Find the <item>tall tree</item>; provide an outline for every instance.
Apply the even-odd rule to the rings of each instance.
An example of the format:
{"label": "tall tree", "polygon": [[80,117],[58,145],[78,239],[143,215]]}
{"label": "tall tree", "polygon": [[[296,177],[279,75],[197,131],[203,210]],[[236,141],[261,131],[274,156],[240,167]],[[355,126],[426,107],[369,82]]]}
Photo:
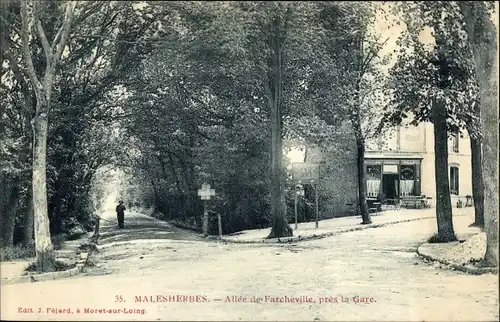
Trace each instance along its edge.
{"label": "tall tree", "polygon": [[[63,4],[64,12],[59,29],[55,30],[55,25],[47,34],[42,23],[43,15],[49,12],[55,16],[61,15],[59,5],[54,3],[44,3],[33,1],[29,6],[27,0],[21,0],[22,31],[22,45],[24,62],[36,97],[36,105],[35,116],[33,120],[33,142],[34,146],[33,157],[33,201],[35,225],[36,260],[37,271],[53,271],[55,267],[55,254],[50,237],[47,200],[46,173],[47,140],[48,126],[48,116],[50,111],[52,90],[55,79],[56,68],[67,43],[75,8],[77,2],[68,2]],[[37,76],[30,50],[30,44],[33,37],[32,32],[33,28],[42,45],[45,58],[45,70],[42,77]],[[50,42],[48,36],[52,38]]]}
{"label": "tall tree", "polygon": [[479,219],[476,208],[476,224],[480,225],[484,221],[487,238],[487,247],[485,257],[487,264],[498,267],[498,144],[498,95],[497,74],[498,62],[497,31],[491,19],[497,9],[494,2],[486,1],[465,1],[458,3],[464,20],[468,40],[474,62],[476,80],[479,84],[481,109],[477,108],[475,112],[480,116],[480,122],[483,140],[475,144],[482,146],[484,157],[476,162],[482,162],[486,184],[478,188],[484,189],[484,216],[481,212]]}
{"label": "tall tree", "polygon": [[268,33],[269,53],[267,67],[267,72],[263,83],[270,113],[271,125],[271,206],[272,228],[269,237],[276,237],[289,236],[293,234],[291,229],[286,222],[285,207],[285,198],[283,180],[283,128],[283,75],[285,62],[284,47],[290,16],[291,7],[285,9],[283,3],[278,3],[276,12],[272,13],[270,17],[270,23],[267,28]]}
{"label": "tall tree", "polygon": [[256,80],[260,86],[260,91],[259,95],[263,101],[265,110],[269,111],[271,136],[271,208],[272,228],[269,237],[291,236],[293,232],[286,221],[285,206],[283,152],[283,138],[289,132],[294,130],[285,127],[289,119],[301,113],[301,109],[307,108],[310,104],[307,93],[307,81],[312,75],[311,70],[313,61],[317,61],[316,50],[322,45],[320,40],[323,29],[318,19],[319,9],[317,3],[297,2],[292,3],[278,1],[274,2],[247,2],[238,6],[246,18],[247,32],[247,43],[246,50],[254,67]]}
{"label": "tall tree", "polygon": [[479,132],[480,126],[481,104],[479,103],[474,105],[474,121],[468,124],[467,129],[470,141],[471,159],[472,187],[472,191],[475,214],[474,222],[470,225],[484,228],[484,185],[482,159],[483,159],[482,144],[482,136]]}
{"label": "tall tree", "polygon": [[465,126],[473,117],[472,107],[477,101],[477,87],[472,76],[473,68],[463,40],[463,31],[457,24],[456,13],[456,4],[444,2],[413,2],[400,4],[398,8],[403,15],[408,29],[401,40],[402,44],[397,63],[391,71],[394,83],[393,100],[398,107],[396,113],[390,113],[393,121],[399,122],[409,114],[414,116],[414,124],[424,121],[432,121],[434,128],[435,171],[436,185],[436,212],[438,231],[438,241],[445,242],[456,240],[453,227],[448,170],[448,133],[454,133]]}
{"label": "tall tree", "polygon": [[322,77],[315,77],[314,84],[310,87],[315,93],[317,105],[316,109],[320,118],[330,125],[338,124],[347,119],[353,131],[357,152],[358,201],[362,218],[362,224],[370,224],[371,220],[367,202],[367,189],[365,159],[366,142],[380,133],[383,125],[383,109],[376,106],[382,103],[381,96],[385,80],[379,66],[386,64],[387,57],[381,55],[380,51],[387,40],[381,40],[379,35],[373,33],[375,17],[383,12],[381,7],[373,3],[343,3],[334,5],[322,3],[320,17],[325,31],[323,35],[325,55],[322,68],[316,68],[322,73]]}

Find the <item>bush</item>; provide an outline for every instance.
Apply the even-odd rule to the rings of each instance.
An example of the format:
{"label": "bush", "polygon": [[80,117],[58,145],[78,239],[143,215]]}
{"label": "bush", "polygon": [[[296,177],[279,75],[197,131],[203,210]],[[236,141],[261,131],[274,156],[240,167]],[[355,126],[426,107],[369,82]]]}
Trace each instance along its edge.
{"label": "bush", "polygon": [[26,259],[35,257],[35,249],[34,244],[32,244],[28,246],[20,245],[4,247],[0,248],[0,261],[9,261],[22,259]]}

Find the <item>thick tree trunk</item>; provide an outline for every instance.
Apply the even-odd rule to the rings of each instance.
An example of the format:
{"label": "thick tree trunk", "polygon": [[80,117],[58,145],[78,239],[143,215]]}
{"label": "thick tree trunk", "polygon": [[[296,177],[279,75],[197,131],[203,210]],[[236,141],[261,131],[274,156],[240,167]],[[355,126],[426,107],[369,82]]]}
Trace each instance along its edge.
{"label": "thick tree trunk", "polygon": [[278,17],[274,20],[273,43],[272,75],[274,76],[272,87],[273,88],[270,99],[271,121],[271,205],[272,227],[269,238],[293,236],[293,231],[287,222],[285,210],[285,199],[283,181],[283,157],[282,134],[282,53],[282,46],[280,42],[280,29],[279,27],[280,21]]}
{"label": "thick tree trunk", "polygon": [[483,164],[485,187],[485,203],[484,207],[485,217],[485,229],[487,236],[487,247],[485,256],[485,260],[488,265],[494,266],[498,266],[499,262],[498,237],[498,151],[498,144],[499,140],[498,135],[498,111],[494,105],[488,107],[489,111],[484,113],[483,125],[484,129],[484,136],[483,145],[484,153]]}
{"label": "thick tree trunk", "polygon": [[[498,266],[499,262],[498,241],[498,136],[498,89],[497,78],[498,58],[497,31],[483,2],[476,2],[472,3],[458,2],[465,20],[465,25],[471,50],[473,55],[477,81],[479,82],[481,111],[480,120],[483,135],[482,144],[482,159],[484,194],[484,228],[487,238],[487,244],[485,258],[486,265]],[[498,4],[495,4],[495,14],[498,14]]]}
{"label": "thick tree trunk", "polygon": [[[34,216],[36,263],[37,271],[53,271],[55,267],[55,254],[51,240],[47,204],[46,169],[46,152],[47,148],[48,116],[50,109],[52,88],[57,65],[69,37],[74,9],[77,2],[67,2],[61,28],[51,46],[37,16],[38,11],[34,2],[32,14],[29,15],[27,1],[23,0],[20,3],[21,22],[21,39],[23,54],[23,59],[37,100],[33,132],[33,170],[32,185]],[[36,32],[44,50],[46,67],[42,82],[39,78],[35,70],[30,49],[30,26],[31,22],[36,22]]]}
{"label": "thick tree trunk", "polygon": [[37,270],[47,272],[55,270],[55,252],[51,240],[49,224],[47,198],[46,177],[46,153],[47,145],[48,119],[46,113],[41,113],[35,118],[34,127],[34,144],[33,167],[33,185],[32,189],[33,197],[35,238],[36,260],[36,264]]}
{"label": "thick tree trunk", "polygon": [[472,189],[475,212],[475,218],[474,223],[470,226],[475,226],[479,227],[484,228],[484,186],[483,179],[482,156],[482,151],[481,142],[480,138],[470,135],[471,157],[472,179]]}
{"label": "thick tree trunk", "polygon": [[[25,198],[26,202],[26,208],[23,216],[22,225],[23,229],[21,235],[21,244],[25,246],[31,246],[34,240],[34,219],[33,208],[32,185],[32,179],[31,175],[27,179],[27,190]],[[33,153],[33,145],[32,143],[33,139],[32,135],[33,131],[31,123],[32,116],[31,113],[35,110],[36,106],[33,106],[34,100],[32,96],[28,96],[27,92],[24,96],[25,102],[25,110],[24,133],[26,142],[24,149],[24,156],[23,161],[26,165],[27,169],[31,168],[33,160],[32,161]]]}
{"label": "thick tree trunk", "polygon": [[434,139],[435,161],[436,196],[436,212],[438,231],[438,242],[448,242],[455,241],[456,237],[454,231],[452,217],[452,209],[449,185],[448,164],[448,142],[446,118],[446,106],[439,102],[433,102],[432,111],[432,116],[434,127]]}
{"label": "thick tree trunk", "polygon": [[498,56],[490,53],[492,68],[492,73],[480,81],[482,109],[483,147],[484,194],[485,200],[484,208],[485,218],[485,230],[487,237],[487,245],[485,257],[486,264],[490,266],[498,266],[499,262],[498,215],[499,197],[498,166],[499,136],[499,126],[498,122],[499,118],[498,104],[497,75]]}
{"label": "thick tree trunk", "polygon": [[362,224],[372,224],[371,218],[368,207],[366,194],[367,188],[365,165],[364,159],[365,155],[365,142],[361,139],[356,139],[357,147],[357,168],[358,190],[358,197],[360,207],[360,211],[362,219]]}

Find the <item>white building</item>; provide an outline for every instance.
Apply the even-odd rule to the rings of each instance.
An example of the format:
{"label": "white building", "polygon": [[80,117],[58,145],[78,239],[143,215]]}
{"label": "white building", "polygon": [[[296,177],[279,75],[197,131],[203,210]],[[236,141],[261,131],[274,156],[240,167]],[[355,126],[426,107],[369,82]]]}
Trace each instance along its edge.
{"label": "white building", "polygon": [[[385,137],[368,142],[365,157],[368,179],[367,183],[369,196],[376,197],[382,195],[390,199],[395,199],[402,196],[411,195],[424,195],[435,200],[436,192],[435,181],[434,136],[432,123],[426,122],[416,126],[400,126],[390,130]],[[448,154],[450,189],[453,206],[458,201],[458,197],[463,198],[468,195],[472,195],[472,181],[470,139],[466,133],[462,133],[462,137],[454,134],[449,140]]]}

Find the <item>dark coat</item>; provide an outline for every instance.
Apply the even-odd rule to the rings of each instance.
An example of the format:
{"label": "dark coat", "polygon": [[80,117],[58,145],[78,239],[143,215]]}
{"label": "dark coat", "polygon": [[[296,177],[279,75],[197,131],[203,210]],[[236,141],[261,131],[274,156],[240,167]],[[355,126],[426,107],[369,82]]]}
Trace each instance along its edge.
{"label": "dark coat", "polygon": [[116,209],[117,215],[124,216],[124,212],[126,209],[126,207],[124,205],[120,204],[118,205],[117,205]]}

